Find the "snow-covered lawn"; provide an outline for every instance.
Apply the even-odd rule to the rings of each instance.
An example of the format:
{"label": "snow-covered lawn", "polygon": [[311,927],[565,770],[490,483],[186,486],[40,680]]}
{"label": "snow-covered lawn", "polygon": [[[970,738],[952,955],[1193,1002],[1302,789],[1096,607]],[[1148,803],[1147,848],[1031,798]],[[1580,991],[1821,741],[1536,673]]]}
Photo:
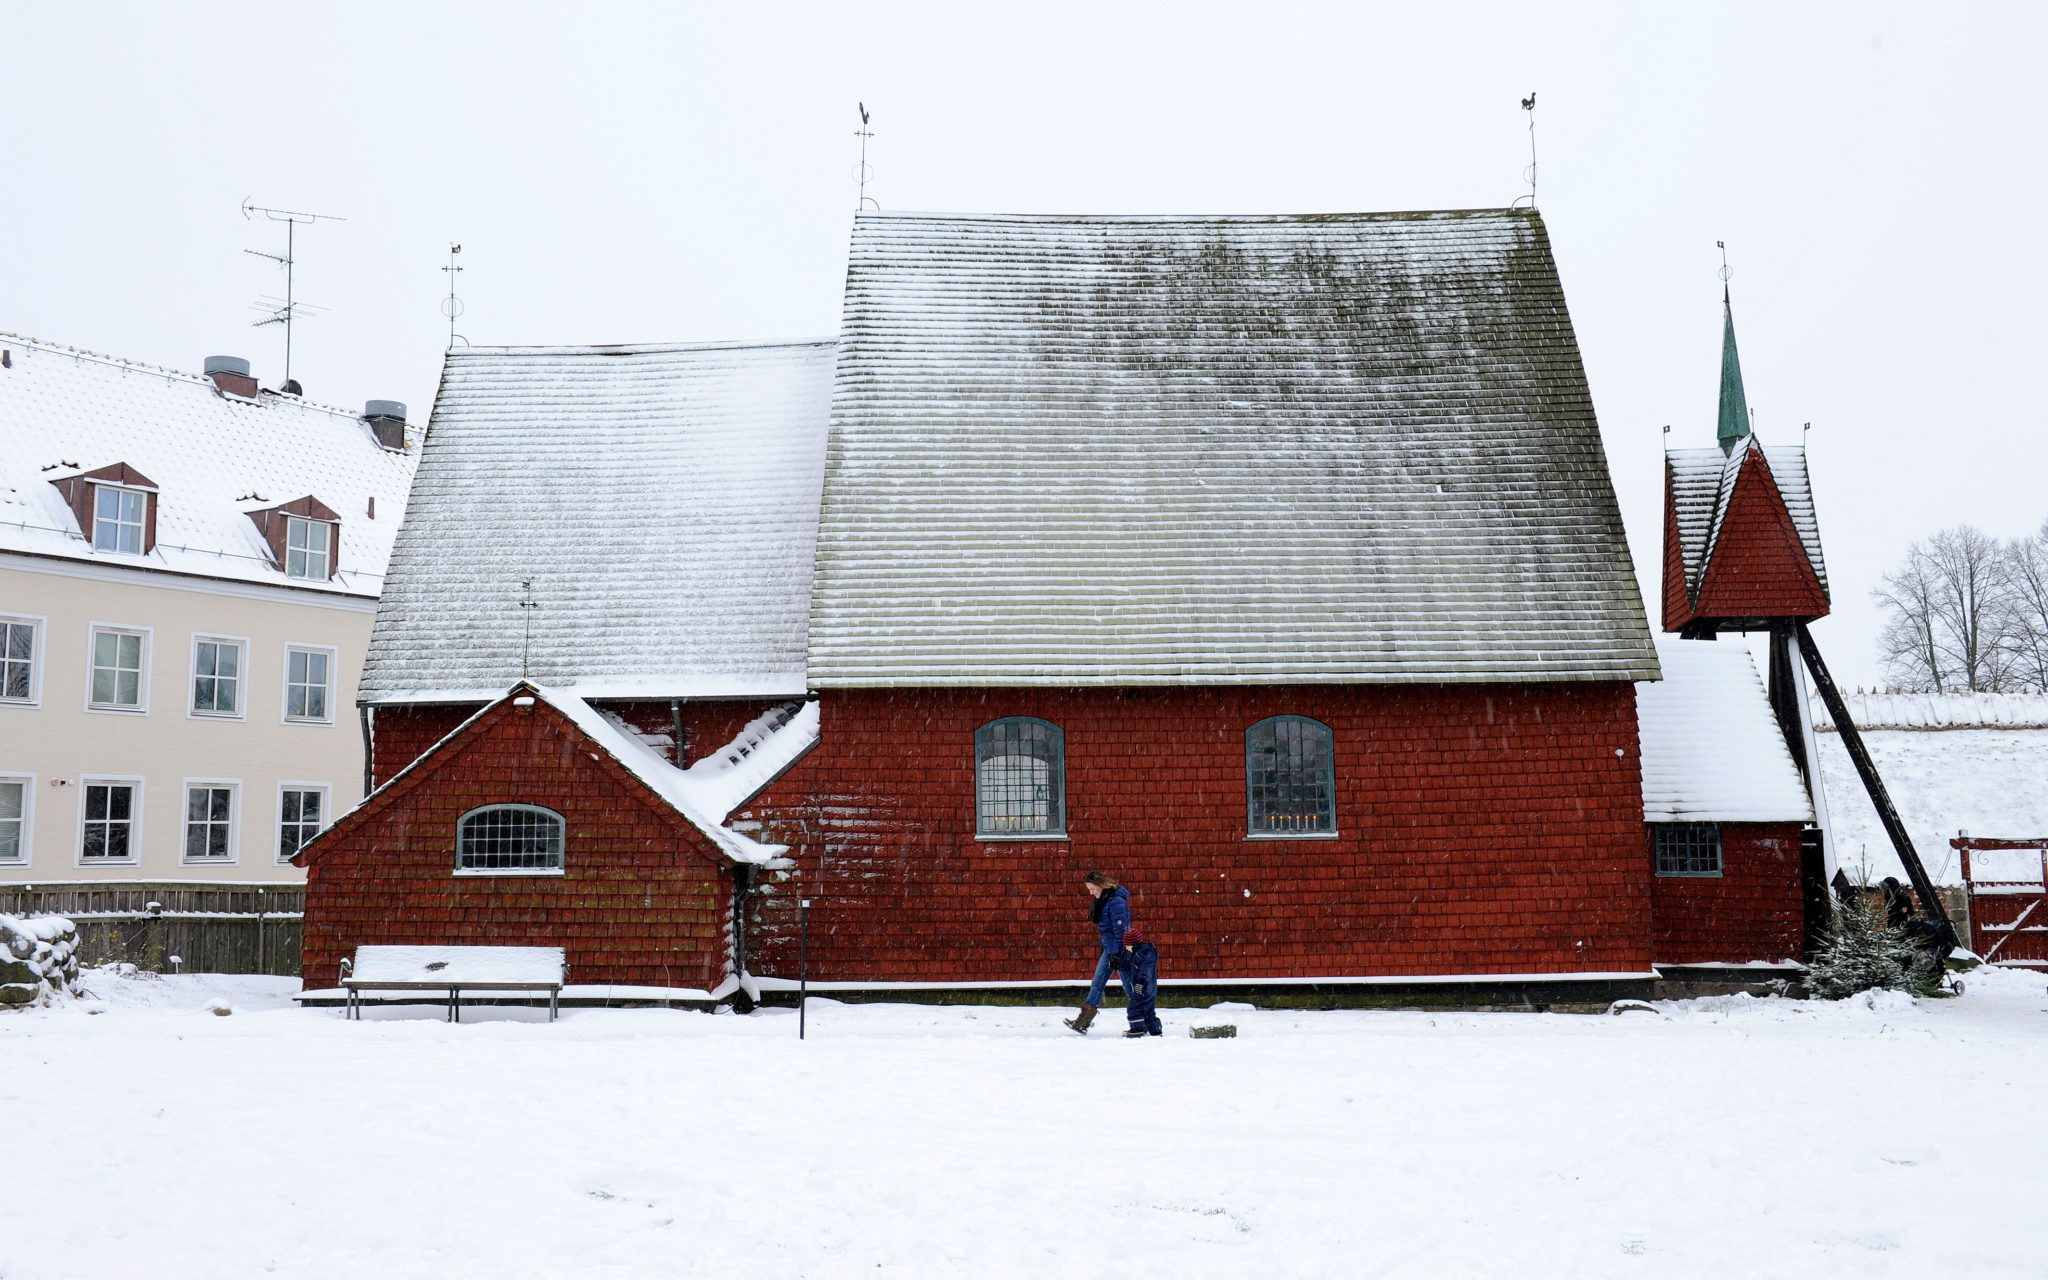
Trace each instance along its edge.
{"label": "snow-covered lawn", "polygon": [[[257,978],[118,979],[100,971],[87,980],[102,1002],[0,1016],[0,1277],[919,1276],[2041,1276],[2048,1267],[2048,997],[2038,974],[1975,974],[1965,998],[1920,1004],[1885,996],[1832,1005],[1737,998],[1615,1016],[1165,1011],[1166,1038],[1138,1040],[1069,1034],[1050,1010],[813,1004],[806,1043],[787,1010],[745,1017],[661,1011],[569,1011],[553,1026],[510,1010],[449,1027],[432,1010],[382,1011],[359,1023],[289,1005],[290,982]],[[1223,1016],[1240,1025],[1237,1040],[1191,1040],[1190,1023]]]}

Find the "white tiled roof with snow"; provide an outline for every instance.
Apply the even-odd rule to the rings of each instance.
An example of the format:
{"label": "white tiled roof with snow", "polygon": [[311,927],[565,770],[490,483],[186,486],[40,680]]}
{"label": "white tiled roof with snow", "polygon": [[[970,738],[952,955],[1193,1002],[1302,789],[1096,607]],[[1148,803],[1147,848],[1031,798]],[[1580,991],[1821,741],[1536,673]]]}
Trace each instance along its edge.
{"label": "white tiled roof with snow", "polygon": [[1673,498],[1687,590],[1697,592],[1700,572],[1720,529],[1740,466],[1750,448],[1760,448],[1824,592],[1828,585],[1804,447],[1798,446],[1765,447],[1750,434],[1726,457],[1719,448],[1671,450],[1666,454],[1671,471]]}
{"label": "white tiled roof with snow", "polygon": [[848,275],[810,632],[810,675],[814,687],[1654,679],[1655,661],[1565,300],[1540,219],[1526,210],[1460,213],[1214,218],[865,215],[857,220]]}
{"label": "white tiled roof with snow", "polygon": [[[588,697],[794,696],[805,692],[804,641],[833,365],[833,343],[827,341],[762,345],[462,348],[450,353],[360,688],[368,702],[485,700],[529,673],[534,681]],[[538,608],[520,607],[527,578]]]}
{"label": "white tiled roof with snow", "polygon": [[[376,597],[405,504],[416,455],[382,448],[356,413],[265,392],[252,401],[221,394],[207,378],[0,334],[7,361],[0,368],[0,551],[168,571],[326,593]],[[159,488],[156,548],[147,557],[98,552],[51,480],[126,462]],[[340,515],[338,571],[330,582],[288,580],[246,512],[289,502],[310,494]]]}
{"label": "white tiled roof with snow", "polygon": [[1646,822],[1811,822],[1813,811],[1802,780],[1771,709],[1767,693],[1746,647],[1738,643],[1659,638],[1656,645],[1664,679],[1637,685],[1645,818]]}

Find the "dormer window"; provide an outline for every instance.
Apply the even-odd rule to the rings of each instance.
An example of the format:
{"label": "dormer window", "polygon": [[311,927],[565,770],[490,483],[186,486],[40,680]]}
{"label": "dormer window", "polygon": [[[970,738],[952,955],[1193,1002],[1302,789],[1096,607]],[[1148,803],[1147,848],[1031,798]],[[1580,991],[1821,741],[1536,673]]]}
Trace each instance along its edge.
{"label": "dormer window", "polygon": [[246,513],[256,525],[277,567],[291,579],[322,584],[332,579],[338,568],[340,515],[312,495],[306,496],[287,503]]}
{"label": "dormer window", "polygon": [[124,462],[52,480],[77,521],[80,532],[97,552],[141,556],[155,551],[158,490],[152,481]]}
{"label": "dormer window", "polygon": [[143,552],[147,495],[140,491],[97,483],[94,488],[93,542],[95,550],[137,555]]}
{"label": "dormer window", "polygon": [[308,519],[288,517],[286,562],[285,569],[288,577],[326,582],[329,577],[331,524]]}

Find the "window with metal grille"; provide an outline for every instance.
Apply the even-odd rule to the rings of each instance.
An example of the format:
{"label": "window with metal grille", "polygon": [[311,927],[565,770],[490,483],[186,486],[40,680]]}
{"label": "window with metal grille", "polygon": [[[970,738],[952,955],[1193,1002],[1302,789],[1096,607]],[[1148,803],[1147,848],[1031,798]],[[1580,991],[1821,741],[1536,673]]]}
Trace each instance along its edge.
{"label": "window with metal grille", "polygon": [[0,700],[30,702],[35,698],[34,667],[36,628],[34,623],[24,620],[0,619]]}
{"label": "window with metal grille", "polygon": [[140,555],[143,550],[144,521],[147,498],[143,492],[102,485],[94,485],[95,495],[94,546],[96,550]]}
{"label": "window with metal grille", "polygon": [[1660,876],[1693,877],[1719,877],[1722,873],[1721,833],[1717,825],[1693,823],[1675,824],[1654,824],[1656,874]]}
{"label": "window with metal grille", "polygon": [[1047,721],[1028,717],[1011,717],[987,723],[976,731],[977,835],[987,837],[1065,835],[1063,730]]}
{"label": "window with metal grille", "polygon": [[220,640],[196,640],[194,651],[194,682],[192,711],[204,715],[237,715],[240,707],[239,696],[241,645],[236,642]]}
{"label": "window with metal grille", "polygon": [[330,524],[291,516],[287,527],[286,572],[292,578],[323,581],[329,577]]}
{"label": "window with metal grille", "polygon": [[1303,835],[1336,833],[1333,731],[1325,724],[1305,717],[1288,715],[1270,718],[1254,725],[1246,733],[1248,832],[1254,835]]}
{"label": "window with metal grille", "polygon": [[231,857],[234,788],[226,785],[201,784],[188,786],[184,854],[186,861],[222,861]]}
{"label": "window with metal grille", "polygon": [[561,870],[564,866],[564,818],[551,810],[529,805],[499,805],[475,810],[461,817],[458,828],[457,870],[472,871],[540,871]]}
{"label": "window with metal grille", "polygon": [[325,808],[325,790],[318,788],[284,788],[281,793],[278,861],[287,862],[322,829],[322,818]]}
{"label": "window with metal grille", "polygon": [[122,783],[88,783],[85,787],[84,820],[82,827],[81,858],[88,862],[127,861],[133,858],[132,830],[135,816],[136,786]]}

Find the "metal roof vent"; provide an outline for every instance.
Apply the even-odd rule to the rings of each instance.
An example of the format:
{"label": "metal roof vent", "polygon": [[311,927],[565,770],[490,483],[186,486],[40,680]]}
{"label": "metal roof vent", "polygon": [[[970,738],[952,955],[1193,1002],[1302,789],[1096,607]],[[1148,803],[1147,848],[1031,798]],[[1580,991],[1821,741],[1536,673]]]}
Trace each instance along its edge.
{"label": "metal roof vent", "polygon": [[252,376],[250,362],[243,358],[221,355],[205,357],[203,368],[204,375],[222,392],[252,399],[258,395],[257,380]]}
{"label": "metal roof vent", "polygon": [[392,400],[368,400],[362,417],[382,447],[402,453],[406,448],[405,433],[407,407],[405,403]]}

